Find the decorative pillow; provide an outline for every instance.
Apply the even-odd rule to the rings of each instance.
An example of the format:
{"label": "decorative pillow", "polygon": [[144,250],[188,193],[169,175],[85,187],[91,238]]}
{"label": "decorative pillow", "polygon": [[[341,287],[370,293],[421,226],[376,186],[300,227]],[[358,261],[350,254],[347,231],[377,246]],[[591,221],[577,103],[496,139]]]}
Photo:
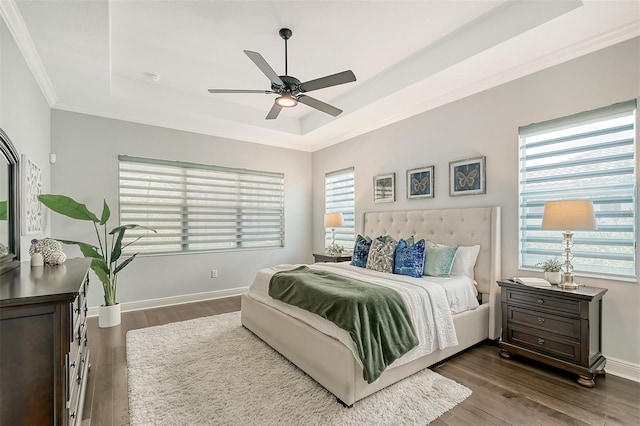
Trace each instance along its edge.
{"label": "decorative pillow", "polygon": [[354,245],[352,260],[350,264],[351,265],[364,268],[366,267],[370,249],[372,242],[371,238],[357,235]]}
{"label": "decorative pillow", "polygon": [[476,245],[472,246],[459,246],[452,268],[451,272],[451,276],[464,275],[468,276],[472,279],[474,279],[474,269],[480,249],[480,245]]}
{"label": "decorative pillow", "polygon": [[449,246],[443,245],[439,245],[430,241],[426,241],[426,251],[424,271],[424,275],[443,277],[448,277],[450,276],[454,261],[459,245]]}
{"label": "decorative pillow", "polygon": [[425,240],[423,239],[414,244],[410,244],[402,238],[396,246],[394,261],[394,274],[406,275],[418,278],[423,275],[425,256]]}
{"label": "decorative pillow", "polygon": [[388,236],[383,237],[378,237],[372,242],[366,266],[366,268],[382,272],[393,273],[393,269],[394,255],[397,243],[394,239]]}

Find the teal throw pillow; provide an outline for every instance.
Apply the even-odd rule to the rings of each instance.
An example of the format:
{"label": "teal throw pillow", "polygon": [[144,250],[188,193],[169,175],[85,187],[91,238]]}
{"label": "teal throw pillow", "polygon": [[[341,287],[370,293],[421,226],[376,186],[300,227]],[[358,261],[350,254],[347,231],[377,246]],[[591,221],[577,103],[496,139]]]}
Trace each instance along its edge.
{"label": "teal throw pillow", "polygon": [[436,244],[430,241],[426,241],[424,275],[440,277],[449,277],[452,269],[455,258],[459,245],[449,246]]}

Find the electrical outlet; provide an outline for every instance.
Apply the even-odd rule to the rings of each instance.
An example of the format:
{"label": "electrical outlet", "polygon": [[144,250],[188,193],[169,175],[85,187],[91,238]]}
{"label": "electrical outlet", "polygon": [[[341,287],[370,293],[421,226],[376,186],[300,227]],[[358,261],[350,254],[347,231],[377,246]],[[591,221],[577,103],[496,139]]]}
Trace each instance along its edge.
{"label": "electrical outlet", "polygon": [[218,271],[216,270],[211,270],[211,278],[217,278],[218,276]]}

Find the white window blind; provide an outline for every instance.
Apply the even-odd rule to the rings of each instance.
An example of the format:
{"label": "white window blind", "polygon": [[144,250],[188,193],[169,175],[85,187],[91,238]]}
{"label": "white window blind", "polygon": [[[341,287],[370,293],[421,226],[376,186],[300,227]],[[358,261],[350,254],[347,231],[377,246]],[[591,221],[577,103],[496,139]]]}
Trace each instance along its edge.
{"label": "white window blind", "polygon": [[[336,229],[336,244],[343,246],[346,250],[353,250],[354,245],[355,215],[354,180],[354,168],[349,168],[332,172],[325,174],[325,213],[332,213],[339,212],[343,213],[344,221],[344,226]],[[325,248],[331,244],[331,229],[325,229]]]}
{"label": "white window blind", "polygon": [[563,251],[561,231],[541,230],[542,213],[546,201],[578,199],[591,200],[594,204],[597,227],[596,231],[574,231],[573,263],[576,272],[608,277],[636,278],[637,235],[636,218],[637,213],[635,155],[636,100],[520,128],[520,267],[532,267],[550,257],[562,257]]}
{"label": "white window blind", "polygon": [[[142,158],[120,155],[119,160],[119,204],[121,224],[136,224],[155,229],[157,234],[142,232],[128,231],[124,242],[127,252],[138,252],[145,254],[235,250],[284,246],[284,174],[190,163]],[[143,234],[144,238],[136,239]]]}

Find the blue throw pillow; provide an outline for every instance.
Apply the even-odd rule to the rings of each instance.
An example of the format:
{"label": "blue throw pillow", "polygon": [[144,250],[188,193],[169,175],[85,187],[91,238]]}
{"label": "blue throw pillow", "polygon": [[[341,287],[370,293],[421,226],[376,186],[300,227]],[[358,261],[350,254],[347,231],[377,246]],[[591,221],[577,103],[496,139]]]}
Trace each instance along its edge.
{"label": "blue throw pillow", "polygon": [[368,237],[362,237],[361,235],[357,235],[354,247],[352,258],[350,265],[365,268],[367,263],[369,252],[372,242],[372,240]]}
{"label": "blue throw pillow", "polygon": [[419,240],[416,244],[410,244],[402,238],[395,249],[394,273],[419,278],[423,275],[423,271],[425,259],[425,251],[426,243],[424,239]]}
{"label": "blue throw pillow", "polygon": [[459,245],[449,246],[437,244],[430,241],[428,241],[426,245],[424,271],[424,275],[440,277],[449,277],[450,275]]}

